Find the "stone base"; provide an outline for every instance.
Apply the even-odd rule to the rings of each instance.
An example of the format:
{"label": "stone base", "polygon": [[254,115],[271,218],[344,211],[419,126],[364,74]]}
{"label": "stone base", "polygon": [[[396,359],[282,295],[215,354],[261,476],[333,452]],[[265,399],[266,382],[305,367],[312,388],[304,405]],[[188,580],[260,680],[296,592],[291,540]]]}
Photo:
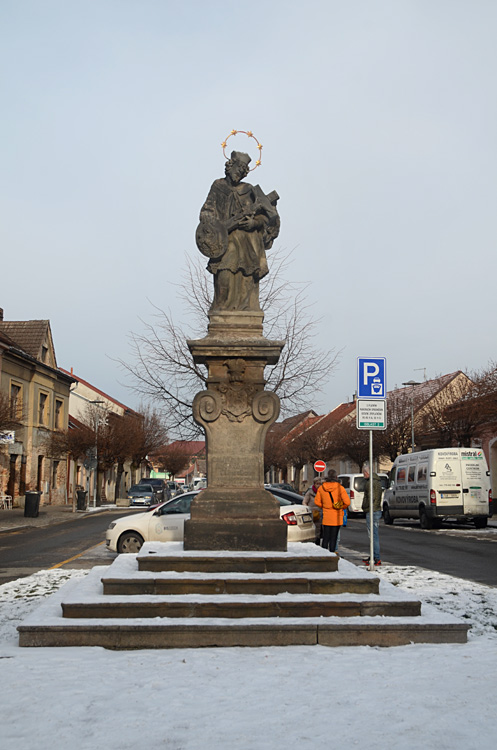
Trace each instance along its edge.
{"label": "stone base", "polygon": [[287,532],[286,525],[281,520],[271,521],[241,521],[237,519],[225,519],[213,521],[203,519],[194,521],[190,520],[184,522],[184,550],[273,551],[287,551]]}
{"label": "stone base", "polygon": [[280,506],[273,496],[262,488],[238,488],[222,489],[206,488],[192,502],[190,520],[186,521],[184,527],[184,550],[287,551],[287,526],[280,518]]}
{"label": "stone base", "polygon": [[263,315],[262,311],[211,311],[209,314],[208,332],[210,337],[217,338],[232,337],[234,330],[236,336],[240,338],[262,338],[263,334]]}

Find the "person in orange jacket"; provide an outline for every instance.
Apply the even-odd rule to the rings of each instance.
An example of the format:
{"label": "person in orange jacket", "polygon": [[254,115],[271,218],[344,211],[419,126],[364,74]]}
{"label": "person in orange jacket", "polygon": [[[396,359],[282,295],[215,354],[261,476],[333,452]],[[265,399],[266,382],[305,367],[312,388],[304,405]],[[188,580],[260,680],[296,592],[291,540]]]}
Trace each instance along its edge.
{"label": "person in orange jacket", "polygon": [[343,523],[344,509],[350,505],[350,500],[344,488],[337,480],[337,474],[335,470],[330,470],[324,483],[319,487],[314,501],[316,506],[322,507],[323,512],[322,525],[323,547],[331,552],[336,552],[338,534]]}

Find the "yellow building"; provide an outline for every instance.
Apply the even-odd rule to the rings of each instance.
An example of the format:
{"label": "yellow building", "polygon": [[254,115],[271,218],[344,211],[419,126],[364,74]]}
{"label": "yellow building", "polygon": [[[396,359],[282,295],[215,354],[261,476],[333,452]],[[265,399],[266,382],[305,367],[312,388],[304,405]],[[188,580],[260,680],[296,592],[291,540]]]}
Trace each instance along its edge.
{"label": "yellow building", "polygon": [[42,492],[41,503],[62,504],[66,502],[66,461],[48,458],[46,448],[47,439],[53,431],[68,429],[69,395],[72,378],[58,369],[49,320],[5,321],[0,308],[0,393],[9,406],[10,429],[6,431],[4,425],[0,425],[0,493],[12,495],[15,505],[23,505],[25,490],[38,490]]}

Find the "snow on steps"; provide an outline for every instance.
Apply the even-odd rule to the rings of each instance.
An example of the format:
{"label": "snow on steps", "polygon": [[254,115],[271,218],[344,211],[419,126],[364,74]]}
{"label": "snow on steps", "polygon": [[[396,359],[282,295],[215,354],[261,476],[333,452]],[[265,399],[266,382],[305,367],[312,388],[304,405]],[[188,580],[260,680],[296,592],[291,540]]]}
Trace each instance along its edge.
{"label": "snow on steps", "polygon": [[29,616],[19,628],[20,646],[100,646],[112,649],[173,648],[218,646],[351,645],[390,646],[412,643],[466,643],[468,626],[451,616],[439,613],[370,573],[311,544],[292,544],[286,553],[185,552],[181,543],[146,543],[138,555],[120,555],[111,565],[94,568],[86,578],[69,582]]}

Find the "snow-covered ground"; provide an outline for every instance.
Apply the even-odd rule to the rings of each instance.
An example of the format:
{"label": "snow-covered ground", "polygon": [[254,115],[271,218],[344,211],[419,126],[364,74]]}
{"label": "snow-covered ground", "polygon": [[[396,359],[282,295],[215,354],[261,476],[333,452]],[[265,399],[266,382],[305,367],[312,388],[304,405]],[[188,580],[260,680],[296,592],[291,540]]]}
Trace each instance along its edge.
{"label": "snow-covered ground", "polygon": [[317,748],[387,750],[450,750],[493,750],[497,742],[497,589],[415,568],[383,565],[378,575],[445,612],[464,618],[472,626],[467,645],[416,645],[387,649],[365,647],[351,648],[302,647],[113,652],[98,648],[18,648],[16,626],[46,597],[68,580],[86,575],[84,570],[50,570],[0,586],[0,665],[2,684],[0,747],[4,750],[65,750],[149,748],[175,750],[301,750]]}

